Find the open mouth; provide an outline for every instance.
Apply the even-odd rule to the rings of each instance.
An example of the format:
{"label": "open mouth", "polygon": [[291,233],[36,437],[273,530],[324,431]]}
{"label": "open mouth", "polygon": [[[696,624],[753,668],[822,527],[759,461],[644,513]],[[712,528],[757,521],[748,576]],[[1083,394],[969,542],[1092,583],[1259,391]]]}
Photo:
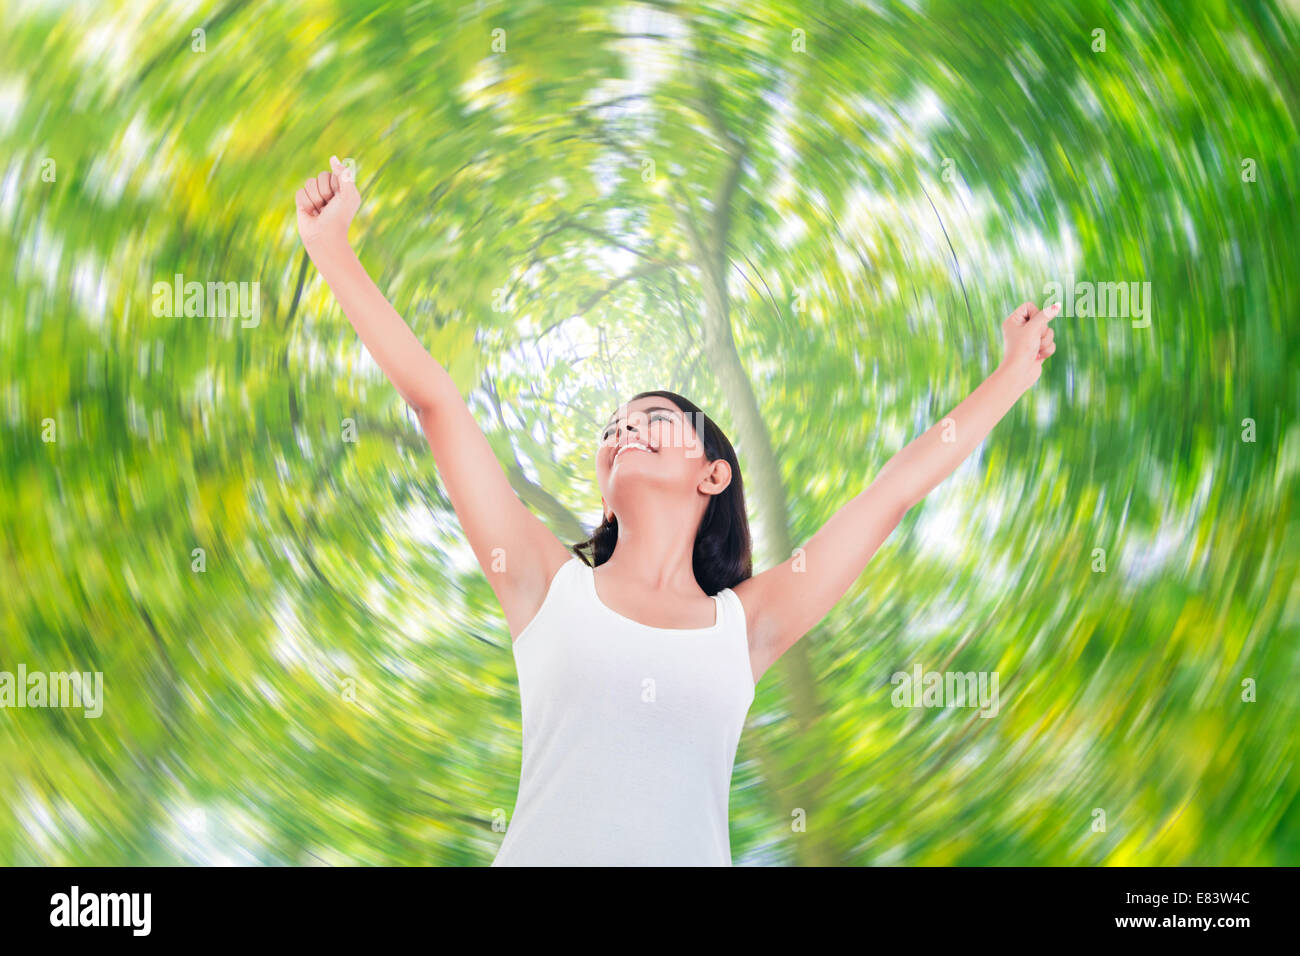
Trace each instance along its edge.
{"label": "open mouth", "polygon": [[640,450],[651,453],[656,453],[657,450],[639,441],[634,441],[626,444],[619,448],[615,454],[613,460],[615,463],[625,453],[632,450]]}

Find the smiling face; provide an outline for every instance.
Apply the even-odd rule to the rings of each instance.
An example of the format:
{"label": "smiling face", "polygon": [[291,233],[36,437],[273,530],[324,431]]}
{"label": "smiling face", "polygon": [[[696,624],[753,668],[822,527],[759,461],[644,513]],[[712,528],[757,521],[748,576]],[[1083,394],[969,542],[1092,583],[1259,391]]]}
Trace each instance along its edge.
{"label": "smiling face", "polygon": [[653,395],[627,402],[615,412],[601,434],[596,456],[597,476],[606,516],[618,512],[621,502],[640,487],[652,485],[661,490],[679,490],[684,497],[698,493],[715,494],[725,488],[730,472],[726,461],[708,462],[700,435],[704,422],[697,422],[669,399]]}

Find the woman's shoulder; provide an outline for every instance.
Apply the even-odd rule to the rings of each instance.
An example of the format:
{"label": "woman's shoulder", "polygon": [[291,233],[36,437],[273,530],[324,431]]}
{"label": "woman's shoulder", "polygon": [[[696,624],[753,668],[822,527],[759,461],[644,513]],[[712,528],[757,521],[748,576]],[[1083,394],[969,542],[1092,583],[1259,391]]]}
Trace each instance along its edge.
{"label": "woman's shoulder", "polygon": [[584,572],[589,572],[590,568],[583,559],[575,554],[566,559],[558,562],[548,570],[548,581],[540,599],[525,625],[513,639],[515,645],[529,632],[534,629],[534,624],[544,617],[544,613],[551,607],[563,600],[562,596],[565,592],[572,594],[574,589],[580,585],[578,575]]}

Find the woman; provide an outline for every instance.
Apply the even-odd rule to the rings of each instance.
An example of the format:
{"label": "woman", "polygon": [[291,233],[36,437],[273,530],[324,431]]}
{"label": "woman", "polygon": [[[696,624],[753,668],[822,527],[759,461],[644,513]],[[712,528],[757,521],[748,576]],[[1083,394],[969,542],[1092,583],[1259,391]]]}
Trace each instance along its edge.
{"label": "woman", "polygon": [[958,466],[1041,374],[1041,362],[1056,350],[1048,323],[1059,310],[1023,303],[1004,322],[1005,356],[998,369],[944,419],[895,455],[871,484],[843,507],[788,561],[753,576],[740,469],[731,444],[713,422],[689,401],[668,391],[642,392],[617,410],[600,436],[595,460],[605,519],[589,541],[569,549],[518,499],[450,375],[423,347],[371,280],[349,245],[346,230],[361,201],[350,171],[331,156],[331,167],[297,191],[298,227],[306,249],[370,353],[417,415],[462,527],[504,613],[513,640],[523,716],[523,762],[517,810],[493,865],[731,865],[727,815],[730,780],[738,739],[759,678],[781,655],[833,608],[906,512]]}

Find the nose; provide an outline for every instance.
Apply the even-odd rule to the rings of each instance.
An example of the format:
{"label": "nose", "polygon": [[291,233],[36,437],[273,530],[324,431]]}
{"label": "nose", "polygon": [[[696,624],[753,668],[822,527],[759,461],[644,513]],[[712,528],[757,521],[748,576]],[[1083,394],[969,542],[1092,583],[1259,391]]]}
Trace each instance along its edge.
{"label": "nose", "polygon": [[621,446],[637,438],[638,434],[635,425],[627,421],[624,421],[615,426],[615,434],[612,436],[614,444]]}
{"label": "nose", "polygon": [[611,456],[616,455],[624,447],[635,442],[649,445],[649,437],[642,437],[638,426],[630,422],[624,421],[615,426],[615,433],[611,437],[609,444],[613,449]]}

